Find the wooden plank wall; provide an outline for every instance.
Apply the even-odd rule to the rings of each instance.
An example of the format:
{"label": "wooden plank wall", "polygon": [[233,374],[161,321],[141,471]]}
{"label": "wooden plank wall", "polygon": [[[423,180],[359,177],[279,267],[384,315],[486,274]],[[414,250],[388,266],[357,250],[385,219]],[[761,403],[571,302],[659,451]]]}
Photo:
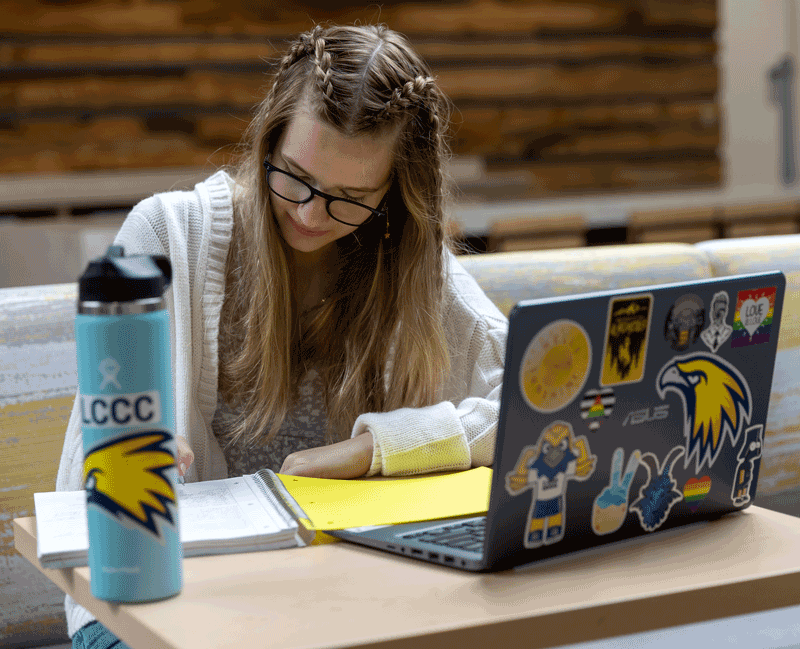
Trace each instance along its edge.
{"label": "wooden plank wall", "polygon": [[431,64],[454,105],[454,153],[483,157],[488,177],[502,197],[547,197],[566,193],[710,186],[720,183],[718,83],[714,34],[717,23],[716,0],[435,0],[423,3],[387,1],[367,6],[344,0],[302,0],[292,3],[191,0],[0,0],[3,28],[0,37],[0,174],[218,165],[230,161],[236,143],[268,81],[275,59],[290,35],[308,29],[315,22],[382,22],[408,35]]}

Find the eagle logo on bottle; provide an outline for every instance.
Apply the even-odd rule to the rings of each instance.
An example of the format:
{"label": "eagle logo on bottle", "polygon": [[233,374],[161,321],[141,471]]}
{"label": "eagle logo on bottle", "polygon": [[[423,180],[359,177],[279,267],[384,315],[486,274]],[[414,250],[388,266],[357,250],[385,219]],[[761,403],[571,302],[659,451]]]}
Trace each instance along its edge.
{"label": "eagle logo on bottle", "polygon": [[126,435],[101,444],[91,449],[85,457],[83,477],[87,495],[87,504],[98,506],[110,515],[146,529],[157,538],[161,537],[157,521],[159,517],[171,525],[175,525],[176,499],[175,490],[167,472],[175,466],[175,458],[167,443],[172,437],[163,431],[149,430]]}

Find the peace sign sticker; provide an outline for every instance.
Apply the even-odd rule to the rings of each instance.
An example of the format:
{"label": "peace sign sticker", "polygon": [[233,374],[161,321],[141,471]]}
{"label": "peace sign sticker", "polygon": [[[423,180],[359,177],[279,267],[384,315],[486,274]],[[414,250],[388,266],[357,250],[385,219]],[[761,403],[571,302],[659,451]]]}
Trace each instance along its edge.
{"label": "peace sign sticker", "polygon": [[638,449],[632,453],[625,468],[625,474],[621,473],[624,459],[624,449],[620,447],[614,451],[612,458],[610,484],[602,490],[595,500],[592,512],[592,530],[598,535],[605,535],[617,531],[622,525],[627,517],[628,511],[629,492],[633,477],[639,465],[641,454]]}

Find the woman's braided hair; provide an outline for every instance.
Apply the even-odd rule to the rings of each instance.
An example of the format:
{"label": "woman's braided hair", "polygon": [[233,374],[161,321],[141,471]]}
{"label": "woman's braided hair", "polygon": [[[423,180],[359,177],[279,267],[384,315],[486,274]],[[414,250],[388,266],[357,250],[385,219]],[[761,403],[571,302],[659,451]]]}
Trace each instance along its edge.
{"label": "woman's braided hair", "polygon": [[[324,118],[345,132],[353,135],[413,117],[419,111],[426,112],[435,148],[445,157],[449,154],[445,139],[449,105],[427,66],[402,36],[380,25],[362,28],[335,27],[326,29],[319,25],[302,34],[291,44],[277,66],[272,86],[265,102],[267,110],[272,106],[275,96],[283,88],[289,72],[300,61],[305,61],[304,72],[311,77],[317,93],[312,96]],[[372,50],[366,60],[355,63],[349,60],[354,52],[346,44],[355,29],[362,38],[366,34],[373,37]],[[313,66],[313,74],[309,74],[308,66]],[[364,69],[357,69],[360,62]]]}

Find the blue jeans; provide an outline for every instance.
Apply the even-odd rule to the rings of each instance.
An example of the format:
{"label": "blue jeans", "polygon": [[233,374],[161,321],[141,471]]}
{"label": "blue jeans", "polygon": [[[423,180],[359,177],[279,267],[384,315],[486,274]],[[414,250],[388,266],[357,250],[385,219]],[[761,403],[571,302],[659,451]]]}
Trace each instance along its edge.
{"label": "blue jeans", "polygon": [[97,621],[93,621],[83,627],[75,633],[72,639],[72,645],[73,649],[130,649],[130,647],[124,643],[115,636],[105,627]]}

